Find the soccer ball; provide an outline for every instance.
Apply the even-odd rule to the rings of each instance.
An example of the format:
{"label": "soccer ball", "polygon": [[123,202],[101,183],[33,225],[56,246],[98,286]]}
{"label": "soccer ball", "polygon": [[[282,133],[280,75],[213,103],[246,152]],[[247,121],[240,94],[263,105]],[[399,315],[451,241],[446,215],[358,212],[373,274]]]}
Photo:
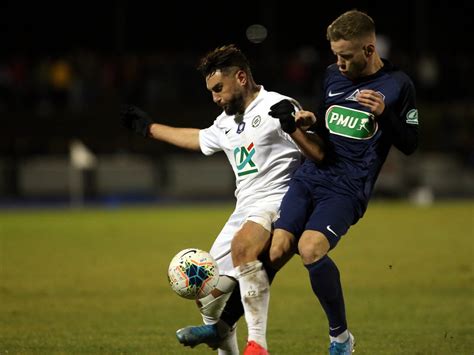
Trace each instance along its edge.
{"label": "soccer ball", "polygon": [[212,256],[208,252],[194,248],[189,248],[181,251],[174,256],[169,265],[168,272],[168,280],[172,289],[180,296],[187,299],[197,299],[205,297],[214,289],[217,284],[219,277],[218,265]]}

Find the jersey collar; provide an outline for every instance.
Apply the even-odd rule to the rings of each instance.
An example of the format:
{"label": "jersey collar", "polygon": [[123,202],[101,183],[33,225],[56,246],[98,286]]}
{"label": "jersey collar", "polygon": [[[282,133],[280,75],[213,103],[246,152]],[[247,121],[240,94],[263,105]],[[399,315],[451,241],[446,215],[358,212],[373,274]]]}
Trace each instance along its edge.
{"label": "jersey collar", "polygon": [[245,110],[244,115],[245,115],[249,112],[262,101],[264,96],[265,96],[266,91],[263,86],[264,85],[259,85],[260,89],[259,93],[258,94],[253,101],[249,104]]}

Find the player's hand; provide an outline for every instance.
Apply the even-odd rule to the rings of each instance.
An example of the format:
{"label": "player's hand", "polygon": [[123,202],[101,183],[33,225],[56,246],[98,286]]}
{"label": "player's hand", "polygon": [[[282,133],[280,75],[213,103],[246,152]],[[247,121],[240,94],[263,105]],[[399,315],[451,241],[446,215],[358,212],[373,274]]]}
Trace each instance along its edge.
{"label": "player's hand", "polygon": [[371,90],[361,90],[356,98],[361,105],[369,108],[374,115],[378,116],[382,114],[385,108],[384,99],[381,94],[375,91]]}
{"label": "player's hand", "polygon": [[314,113],[310,111],[300,110],[295,113],[295,116],[296,126],[305,131],[309,129],[312,125],[316,123],[316,117]]}
{"label": "player's hand", "polygon": [[128,129],[132,131],[145,137],[147,137],[149,133],[149,126],[154,123],[147,113],[143,111],[137,107],[132,105],[124,105],[121,109],[120,114],[120,118],[123,126]]}
{"label": "player's hand", "polygon": [[296,131],[295,112],[295,107],[288,99],[284,99],[275,104],[270,107],[269,115],[275,118],[279,119],[282,129],[286,133],[290,134]]}

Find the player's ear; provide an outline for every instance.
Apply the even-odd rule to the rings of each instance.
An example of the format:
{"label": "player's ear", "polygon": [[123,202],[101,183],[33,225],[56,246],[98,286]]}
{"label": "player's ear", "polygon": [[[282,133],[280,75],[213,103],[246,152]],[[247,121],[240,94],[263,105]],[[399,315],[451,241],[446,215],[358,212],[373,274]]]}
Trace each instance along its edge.
{"label": "player's ear", "polygon": [[370,57],[375,51],[375,46],[372,44],[370,44],[364,47],[364,52],[367,57]]}
{"label": "player's ear", "polygon": [[235,76],[238,81],[241,85],[245,85],[247,83],[248,79],[247,73],[243,70],[239,69],[235,74]]}

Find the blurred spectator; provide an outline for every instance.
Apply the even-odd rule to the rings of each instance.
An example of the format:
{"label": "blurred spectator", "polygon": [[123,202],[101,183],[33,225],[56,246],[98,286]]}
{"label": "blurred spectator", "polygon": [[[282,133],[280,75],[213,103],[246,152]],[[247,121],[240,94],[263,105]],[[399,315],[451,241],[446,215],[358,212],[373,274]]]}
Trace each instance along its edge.
{"label": "blurred spectator", "polygon": [[[183,111],[182,119],[205,120],[206,117],[197,116],[207,102],[208,93],[199,86],[201,79],[195,68],[195,59],[201,54],[190,51],[152,51],[145,53],[125,52],[120,55],[86,49],[79,49],[59,55],[40,55],[28,58],[21,55],[13,55],[0,61],[0,112],[3,118],[14,114],[43,137],[43,142],[35,142],[36,135],[30,136],[23,130],[11,135],[7,129],[0,131],[4,147],[21,147],[22,152],[35,152],[40,145],[44,151],[67,146],[67,131],[77,132],[76,125],[92,142],[92,148],[114,149],[99,133],[109,131],[113,112],[122,102],[132,103],[146,107],[152,112],[157,108]],[[421,124],[426,134],[420,150],[448,150],[462,154],[464,161],[472,161],[472,123],[474,119],[474,104],[470,82],[462,79],[473,71],[473,63],[465,53],[437,57],[435,53],[425,52],[418,59],[400,50],[391,50],[392,44],[387,37],[382,36],[378,43],[380,50],[389,56],[415,78],[418,92]],[[331,51],[317,51],[313,45],[303,45],[292,51],[277,53],[267,53],[266,57],[272,58],[271,62],[262,60],[256,71],[258,78],[265,78],[270,83],[268,89],[288,92],[297,98],[307,109],[314,109],[319,100],[322,75],[325,67],[335,61]],[[63,134],[55,133],[54,144],[46,144],[53,132],[37,118],[50,119],[55,117],[66,125]],[[120,135],[119,127],[111,126]],[[0,155],[5,155],[7,150],[3,149]],[[440,69],[450,67],[449,72]],[[94,127],[87,122],[94,122]]]}
{"label": "blurred spectator", "polygon": [[378,53],[379,53],[382,58],[390,59],[391,41],[389,37],[383,34],[378,34],[377,37],[377,41],[376,45]]}
{"label": "blurred spectator", "polygon": [[51,64],[50,69],[50,80],[53,103],[55,106],[64,109],[68,103],[69,99],[70,90],[72,86],[72,69],[70,65],[66,60],[62,58],[58,58]]}
{"label": "blurred spectator", "polygon": [[439,83],[439,65],[436,57],[431,53],[423,53],[420,57],[417,62],[417,88],[419,91],[423,91],[423,95],[432,96],[434,91],[436,90]]}

